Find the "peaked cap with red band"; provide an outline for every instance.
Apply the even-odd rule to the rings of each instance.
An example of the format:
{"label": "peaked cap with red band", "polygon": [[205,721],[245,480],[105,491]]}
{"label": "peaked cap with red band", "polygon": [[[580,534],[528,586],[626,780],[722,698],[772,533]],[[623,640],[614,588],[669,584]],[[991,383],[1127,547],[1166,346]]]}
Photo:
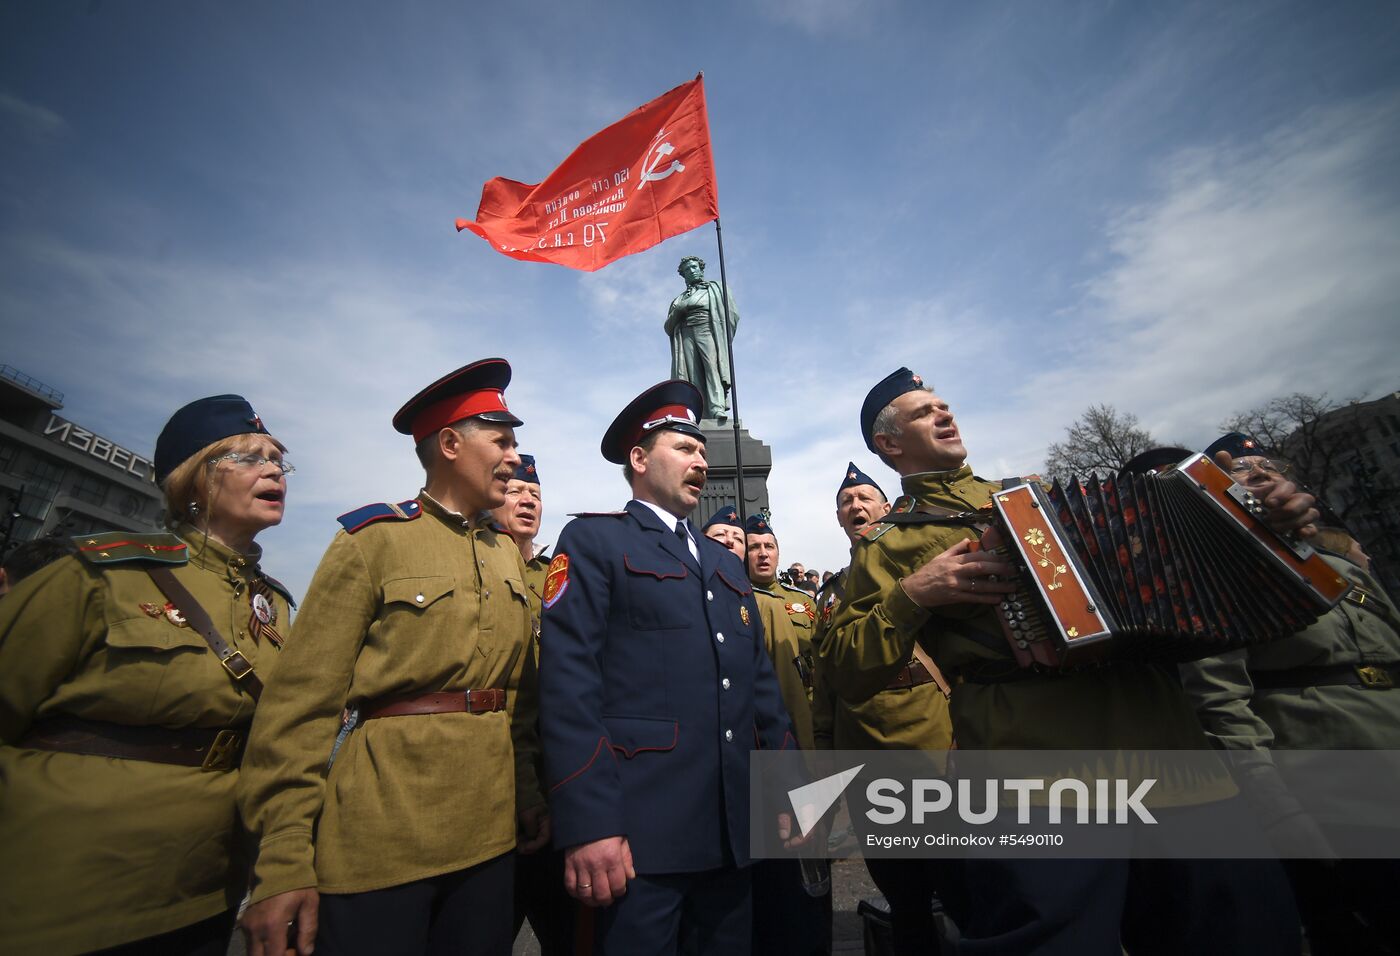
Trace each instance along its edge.
{"label": "peaked cap with red band", "polygon": [[507,361],[501,358],[490,358],[477,361],[457,369],[425,388],[406,403],[393,417],[393,425],[397,432],[411,435],[418,442],[455,422],[474,417],[490,422],[515,426],[524,424],[506,406],[503,393],[511,378],[511,369]]}
{"label": "peaked cap with red band", "polygon": [[631,448],[639,444],[646,435],[654,431],[670,429],[698,438],[702,443],[706,440],[698,425],[700,411],[703,407],[701,394],[692,383],[682,380],[668,380],[646,390],[630,402],[609,427],[602,440],[601,452],[606,461],[626,465]]}

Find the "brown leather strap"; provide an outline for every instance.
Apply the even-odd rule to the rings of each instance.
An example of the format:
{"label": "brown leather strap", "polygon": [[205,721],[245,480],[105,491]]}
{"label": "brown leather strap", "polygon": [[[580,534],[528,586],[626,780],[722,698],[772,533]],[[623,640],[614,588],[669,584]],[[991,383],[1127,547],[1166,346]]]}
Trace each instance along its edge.
{"label": "brown leather strap", "polygon": [[887,685],[885,689],[903,689],[916,687],[931,683],[936,683],[947,698],[952,695],[950,689],[946,689],[941,674],[936,668],[931,672],[926,665],[917,659],[911,659],[896,675]]}
{"label": "brown leather strap", "polygon": [[234,681],[257,701],[264,685],[254,671],[252,664],[237,650],[229,646],[218,632],[208,615],[198,602],[167,568],[153,566],[146,571],[160,590],[176,608],[194,630],[201,635]]}
{"label": "brown leather strap", "polygon": [[913,650],[913,659],[910,664],[911,670],[914,664],[920,664],[927,672],[931,680],[937,684],[945,699],[951,698],[951,688],[949,683],[931,658],[916,641]]}
{"label": "brown leather strap", "polygon": [[151,726],[135,726],[63,715],[35,721],[17,744],[22,748],[125,759],[201,768],[208,771],[225,771],[237,768],[241,762],[247,729],[183,728],[179,729]]}
{"label": "brown leather strap", "polygon": [[911,661],[899,670],[896,675],[886,686],[886,690],[904,689],[923,685],[932,682],[931,675],[916,661]]}
{"label": "brown leather strap", "polygon": [[367,702],[361,706],[360,720],[390,717],[444,713],[463,713],[480,714],[505,710],[507,694],[503,688],[488,688],[463,691],[430,693],[414,696],[381,698]]}

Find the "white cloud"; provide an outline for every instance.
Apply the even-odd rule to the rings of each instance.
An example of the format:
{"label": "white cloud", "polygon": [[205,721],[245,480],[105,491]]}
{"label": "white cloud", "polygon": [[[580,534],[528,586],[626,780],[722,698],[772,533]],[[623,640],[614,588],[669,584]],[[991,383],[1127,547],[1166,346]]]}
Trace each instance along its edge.
{"label": "white cloud", "polygon": [[0,116],[5,117],[6,125],[10,125],[21,131],[38,137],[50,137],[66,132],[70,125],[60,114],[38,104],[30,102],[7,92],[0,92]]}
{"label": "white cloud", "polygon": [[[1391,97],[1332,109],[1310,111],[1259,142],[1179,151],[1162,163],[1158,193],[1111,218],[1104,235],[1112,262],[1086,283],[1083,303],[1052,320],[1062,331],[1060,349],[1014,376],[1005,410],[991,415],[1007,446],[1030,451],[1036,434],[1042,447],[1093,402],[1109,402],[1137,414],[1159,438],[1207,442],[1224,417],[1293,390],[1352,396],[1396,388],[1397,315],[1400,311],[1400,210],[1392,175],[1400,154],[1400,98]],[[1018,459],[1023,469],[1039,464],[1030,457]]]}

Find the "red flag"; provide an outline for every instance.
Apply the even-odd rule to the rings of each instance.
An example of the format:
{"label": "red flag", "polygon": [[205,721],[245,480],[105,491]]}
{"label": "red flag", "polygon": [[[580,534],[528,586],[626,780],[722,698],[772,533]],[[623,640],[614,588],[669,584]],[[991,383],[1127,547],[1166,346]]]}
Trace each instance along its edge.
{"label": "red flag", "polygon": [[719,217],[702,77],[697,77],[639,108],[584,142],[543,182],[533,186],[498,177],[485,183],[475,221],[457,219],[457,230],[470,229],[508,257],[529,261],[550,262],[589,272]]}

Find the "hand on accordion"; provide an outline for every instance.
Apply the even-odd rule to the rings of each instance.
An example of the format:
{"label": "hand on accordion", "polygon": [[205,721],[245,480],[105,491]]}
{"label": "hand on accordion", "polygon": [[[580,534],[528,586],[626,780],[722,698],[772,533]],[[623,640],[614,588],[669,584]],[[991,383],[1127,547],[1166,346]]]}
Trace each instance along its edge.
{"label": "hand on accordion", "polygon": [[965,603],[997,604],[1007,595],[1015,592],[1016,586],[1010,579],[1016,571],[1010,563],[992,554],[973,550],[974,541],[965,538],[900,581],[905,593],[915,603],[924,608]]}
{"label": "hand on accordion", "polygon": [[[1251,485],[1251,489],[1264,497],[1264,504],[1268,512],[1266,522],[1279,534],[1293,533],[1301,537],[1312,537],[1316,532],[1315,522],[1321,517],[1319,511],[1314,507],[1316,500],[1312,495],[1302,491],[1293,483],[1280,474],[1267,484]],[[1224,450],[1214,455],[1215,463],[1228,473],[1232,470],[1234,459]]]}

